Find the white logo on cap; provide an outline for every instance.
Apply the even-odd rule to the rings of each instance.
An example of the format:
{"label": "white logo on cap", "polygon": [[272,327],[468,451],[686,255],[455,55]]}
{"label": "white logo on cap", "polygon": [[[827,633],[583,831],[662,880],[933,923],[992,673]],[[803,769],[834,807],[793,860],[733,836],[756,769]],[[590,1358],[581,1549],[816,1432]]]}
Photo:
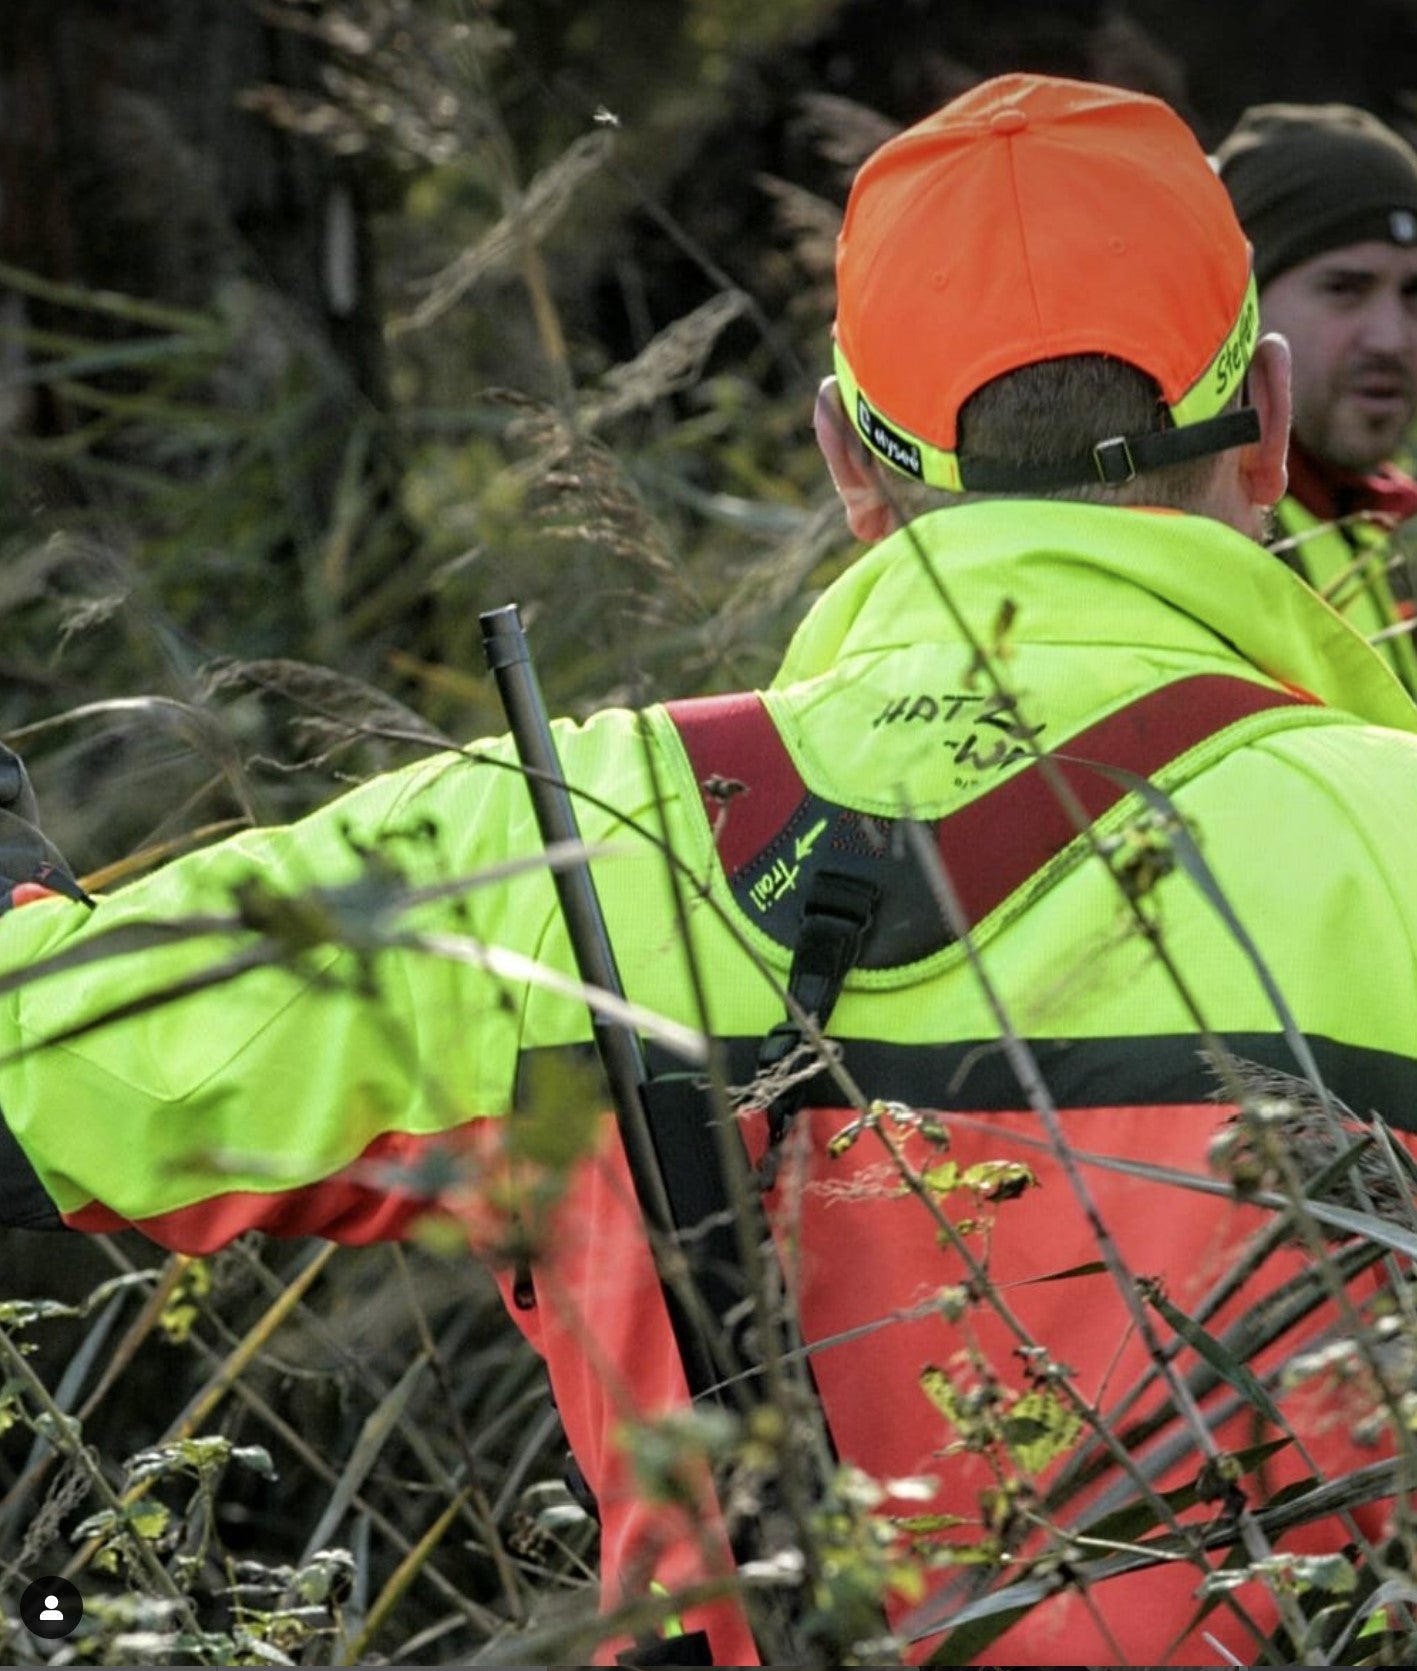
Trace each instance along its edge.
{"label": "white logo on cap", "polygon": [[1390,236],[1394,242],[1404,245],[1417,244],[1417,217],[1412,211],[1404,209],[1391,210],[1389,221]]}

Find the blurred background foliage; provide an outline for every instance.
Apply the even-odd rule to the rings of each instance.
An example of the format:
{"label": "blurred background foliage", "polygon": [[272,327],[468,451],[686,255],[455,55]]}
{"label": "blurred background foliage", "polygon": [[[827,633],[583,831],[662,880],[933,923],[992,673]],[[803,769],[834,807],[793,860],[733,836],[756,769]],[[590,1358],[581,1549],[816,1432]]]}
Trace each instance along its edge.
{"label": "blurred background foliage", "polygon": [[[1167,96],[1210,144],[1256,98],[1349,98],[1410,129],[1417,78],[1417,16],[1406,0],[1217,7],[1135,0],[416,0],[5,0],[0,33],[0,732],[27,756],[51,833],[80,872],[113,885],[162,854],[244,822],[294,816],[357,776],[501,727],[478,652],[478,611],[520,601],[552,704],[562,711],[765,682],[793,624],[852,553],[810,438],[810,398],[828,363],[832,243],[850,172],[883,136],[984,75],[1024,67],[1115,81]],[[0,1362],[0,1578],[113,1557],[82,1658],[466,1659],[537,1605],[584,1599],[593,1540],[554,1486],[560,1448],[537,1369],[499,1314],[490,1282],[442,1246],[354,1252],[244,1243],[212,1261],[163,1260],[136,1237],[66,1242],[0,1233],[0,1312],[54,1408],[41,1425],[4,1416],[20,1369]],[[129,1540],[73,1534],[154,1446],[147,1476],[172,1594],[136,1569]],[[206,1612],[182,1614],[210,1566]]]}

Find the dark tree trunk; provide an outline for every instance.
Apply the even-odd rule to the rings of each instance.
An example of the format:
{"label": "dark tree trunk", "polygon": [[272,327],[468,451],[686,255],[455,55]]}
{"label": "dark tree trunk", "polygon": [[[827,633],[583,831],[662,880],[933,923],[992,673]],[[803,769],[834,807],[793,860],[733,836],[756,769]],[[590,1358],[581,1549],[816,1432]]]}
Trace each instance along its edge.
{"label": "dark tree trunk", "polygon": [[[381,315],[373,279],[368,205],[377,168],[367,154],[340,155],[253,109],[255,100],[322,96],[320,40],[271,22],[248,0],[6,0],[0,7],[0,262],[0,322],[14,376],[0,406],[0,434],[33,442],[17,481],[31,512],[98,506],[146,533],[178,530],[217,552],[242,581],[207,610],[244,616],[283,595],[263,642],[266,650],[335,659],[366,632],[347,623],[408,548],[395,505],[399,466],[387,406]],[[209,319],[210,328],[192,327],[193,354],[143,357],[142,342],[182,332],[182,323],[84,300],[87,291],[109,292]],[[227,485],[226,508],[208,500],[173,517],[170,500],[128,489],[131,481]],[[105,399],[156,393],[168,401],[163,417],[108,421]],[[74,354],[133,342],[140,359],[67,374]],[[312,552],[336,552],[311,586]],[[280,419],[250,446],[245,437],[274,413]],[[208,412],[215,418],[211,448],[200,439]]]}
{"label": "dark tree trunk", "polygon": [[371,280],[362,171],[243,107],[242,95],[261,85],[318,90],[318,47],[309,39],[263,22],[252,6],[232,0],[7,0],[0,12],[0,251],[4,261],[52,279],[195,308],[208,306],[224,283],[238,277],[272,288],[347,369],[352,387],[382,406],[383,366],[380,321]]}

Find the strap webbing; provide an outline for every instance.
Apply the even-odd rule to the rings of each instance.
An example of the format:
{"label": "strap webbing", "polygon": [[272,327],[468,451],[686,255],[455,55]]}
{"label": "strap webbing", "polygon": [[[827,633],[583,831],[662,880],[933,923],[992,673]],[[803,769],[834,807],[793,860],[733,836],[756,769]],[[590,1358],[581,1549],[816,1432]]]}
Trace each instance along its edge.
{"label": "strap webbing", "polygon": [[[787,987],[789,997],[822,1028],[826,1026],[849,973],[857,963],[878,902],[879,888],[856,877],[825,869],[818,871],[810,884]],[[806,1081],[800,1080],[779,1090],[766,1107],[769,1145],[759,1179],[768,1188],[776,1174],[776,1154],[792,1119],[805,1101]],[[802,1043],[802,1030],[791,1013],[765,1036],[758,1054],[757,1071],[760,1076],[784,1062]]]}
{"label": "strap webbing", "polygon": [[[977,923],[1078,838],[1077,824],[1053,788],[1052,775],[1060,773],[1086,817],[1094,822],[1125,796],[1124,785],[1089,768],[1090,761],[1148,778],[1194,747],[1238,721],[1272,709],[1316,701],[1306,695],[1228,675],[1202,674],[1181,679],[1144,695],[1053,746],[1047,771],[1036,759],[933,826],[936,847],[970,923]],[[752,693],[668,703],[699,786],[721,861],[737,894],[753,878],[754,866],[799,814],[810,795],[762,700]],[[888,870],[900,845],[888,839],[890,819],[877,819],[881,870]],[[857,819],[861,814],[826,803],[827,809]],[[783,943],[796,944],[796,929]]]}
{"label": "strap webbing", "polygon": [[1148,471],[1193,460],[1260,440],[1258,413],[1247,407],[1182,427],[1113,437],[1098,442],[1088,454],[1069,460],[1030,465],[987,460],[960,459],[961,482],[965,491],[1027,494],[1085,485],[1122,486]]}

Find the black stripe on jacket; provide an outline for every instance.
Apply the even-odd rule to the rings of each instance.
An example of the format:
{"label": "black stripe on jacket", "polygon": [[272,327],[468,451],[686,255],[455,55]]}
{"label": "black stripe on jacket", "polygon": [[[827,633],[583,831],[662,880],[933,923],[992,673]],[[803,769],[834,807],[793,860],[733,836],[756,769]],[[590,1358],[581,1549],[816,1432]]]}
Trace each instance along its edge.
{"label": "black stripe on jacket", "polygon": [[[1226,1100],[1220,1078],[1205,1057],[1196,1034],[1073,1039],[1026,1040],[1059,1109],[1114,1106],[1177,1105]],[[1003,1112],[1027,1107],[1027,1100],[997,1038],[932,1045],[853,1039],[840,1041],[845,1068],[867,1096],[940,1111]],[[1417,1132],[1417,1058],[1309,1034],[1308,1041],[1327,1090],[1358,1115],[1378,1112],[1394,1129]],[[1276,1033],[1227,1033],[1222,1041],[1237,1060],[1301,1081],[1303,1074],[1283,1036]],[[740,1086],[752,1080],[760,1042],[757,1038],[725,1039],[729,1081]],[[806,1104],[840,1105],[842,1098],[829,1076],[823,1073],[809,1084]],[[684,1068],[653,1044],[647,1052],[652,1073],[683,1073]]]}

